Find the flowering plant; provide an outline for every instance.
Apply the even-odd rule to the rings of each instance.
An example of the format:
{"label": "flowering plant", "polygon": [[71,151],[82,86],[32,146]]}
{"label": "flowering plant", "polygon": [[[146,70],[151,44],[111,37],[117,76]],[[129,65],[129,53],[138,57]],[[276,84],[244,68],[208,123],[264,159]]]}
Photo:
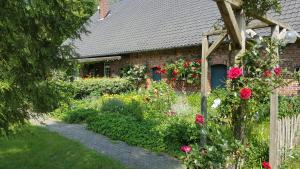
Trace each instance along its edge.
{"label": "flowering plant", "polygon": [[162,70],[166,73],[168,80],[173,81],[181,80],[185,81],[190,84],[198,84],[200,83],[201,71],[201,59],[189,60],[179,59],[179,60],[172,63],[169,63],[162,66]]}

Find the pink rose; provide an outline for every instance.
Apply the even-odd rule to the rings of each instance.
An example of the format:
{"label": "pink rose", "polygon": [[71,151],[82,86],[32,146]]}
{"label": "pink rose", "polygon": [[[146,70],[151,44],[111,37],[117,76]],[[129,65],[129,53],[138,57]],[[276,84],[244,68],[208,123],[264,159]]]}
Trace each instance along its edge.
{"label": "pink rose", "polygon": [[197,114],[195,118],[195,121],[196,123],[201,125],[204,124],[205,119],[203,115],[199,114]]}
{"label": "pink rose", "polygon": [[252,90],[248,88],[244,88],[240,90],[240,95],[241,99],[246,100],[250,99],[250,98],[252,95]]}
{"label": "pink rose", "polygon": [[188,153],[192,150],[192,147],[184,145],[185,146],[181,146],[180,150],[183,152]]}
{"label": "pink rose", "polygon": [[243,72],[243,70],[242,69],[238,67],[233,67],[235,68],[232,68],[228,71],[227,76],[229,79],[236,79],[242,76]]}
{"label": "pink rose", "polygon": [[278,76],[280,76],[282,73],[282,69],[279,67],[275,68],[274,69],[274,73]]}

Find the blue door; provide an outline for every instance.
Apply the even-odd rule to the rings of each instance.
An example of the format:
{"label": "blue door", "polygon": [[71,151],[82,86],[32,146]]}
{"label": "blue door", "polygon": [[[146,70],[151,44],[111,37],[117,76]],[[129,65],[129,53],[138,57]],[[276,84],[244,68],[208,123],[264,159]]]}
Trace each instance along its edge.
{"label": "blue door", "polygon": [[211,85],[212,89],[214,89],[220,87],[222,88],[225,87],[226,83],[227,73],[227,66],[225,65],[220,64],[218,65],[212,65],[211,68]]}
{"label": "blue door", "polygon": [[155,67],[156,68],[152,68],[151,70],[152,74],[152,77],[153,81],[160,81],[161,79],[161,74],[156,71],[159,71],[159,69]]}

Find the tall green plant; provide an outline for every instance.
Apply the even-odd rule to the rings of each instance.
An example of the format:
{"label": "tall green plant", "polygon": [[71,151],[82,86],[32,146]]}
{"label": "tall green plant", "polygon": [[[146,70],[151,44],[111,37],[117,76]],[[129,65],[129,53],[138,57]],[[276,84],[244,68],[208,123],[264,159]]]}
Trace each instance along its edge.
{"label": "tall green plant", "polygon": [[49,1],[39,0],[20,0],[18,1],[0,1],[0,14],[1,18],[0,23],[0,54],[1,52],[0,61],[0,133],[7,133],[12,125],[16,125],[24,123],[25,119],[29,119],[29,112],[33,111],[35,107],[39,107],[38,112],[44,112],[49,110],[43,108],[49,108],[49,100],[53,99],[49,93],[53,88],[46,81],[52,78],[51,70],[66,69],[73,64],[68,60],[73,52],[71,47],[67,45],[61,45],[66,38],[73,37],[79,37],[79,34],[86,31],[82,25],[92,13],[94,4],[93,0],[53,0]]}

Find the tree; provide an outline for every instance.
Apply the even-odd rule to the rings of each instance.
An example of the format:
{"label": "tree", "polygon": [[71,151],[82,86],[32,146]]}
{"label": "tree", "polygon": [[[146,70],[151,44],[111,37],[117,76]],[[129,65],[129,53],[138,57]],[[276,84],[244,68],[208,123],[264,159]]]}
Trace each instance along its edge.
{"label": "tree", "polygon": [[51,78],[53,70],[66,69],[72,65],[72,61],[69,59],[73,54],[71,46],[61,45],[64,40],[69,37],[78,38],[82,32],[86,32],[83,24],[93,12],[94,4],[94,0],[53,0],[49,1],[41,0],[10,0],[0,2],[0,14],[1,18],[0,23],[0,113],[0,134],[7,134],[10,129],[15,126],[23,123],[30,118],[30,112],[44,113],[54,107],[50,104],[55,102],[53,96],[58,95],[52,90],[56,87],[49,85],[49,79]]}

